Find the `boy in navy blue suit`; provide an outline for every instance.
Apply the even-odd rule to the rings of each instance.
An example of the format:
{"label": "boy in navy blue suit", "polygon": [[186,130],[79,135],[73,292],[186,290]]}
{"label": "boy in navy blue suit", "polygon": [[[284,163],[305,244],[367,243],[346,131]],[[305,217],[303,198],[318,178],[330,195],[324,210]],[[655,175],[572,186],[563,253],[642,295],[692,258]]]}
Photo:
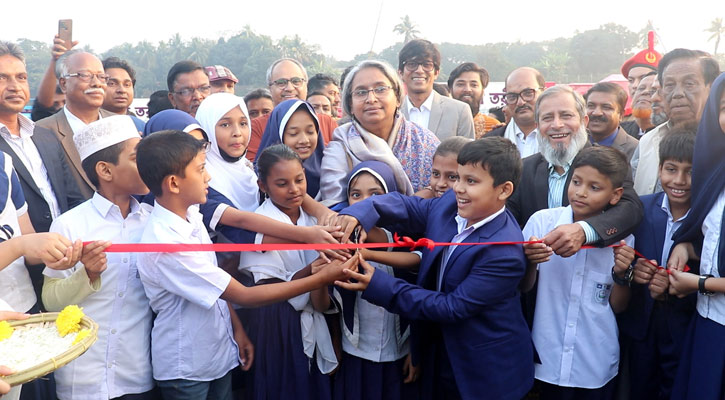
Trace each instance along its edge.
{"label": "boy in navy blue suit", "polygon": [[[387,274],[377,273],[367,262],[361,262],[364,273],[345,273],[358,282],[335,282],[346,289],[363,291],[363,299],[415,321],[412,333],[413,363],[421,366],[422,383],[434,385],[424,392],[435,398],[457,399],[521,399],[533,384],[533,351],[530,335],[520,307],[518,286],[526,268],[526,260],[521,245],[472,245],[424,249],[416,286]],[[440,198],[424,199],[393,193],[369,198],[342,211],[351,223],[360,223],[366,231],[375,226],[394,227],[411,232],[425,232],[426,237],[437,242],[464,242],[523,241],[522,233],[515,219],[505,207],[506,201],[519,181],[522,167],[517,147],[505,139],[493,137],[478,140],[465,145],[457,157],[459,181]]]}
{"label": "boy in navy blue suit", "polygon": [[692,162],[695,136],[694,132],[672,132],[661,141],[659,151],[659,176],[664,192],[641,196],[645,211],[644,218],[635,233],[635,248],[648,259],[637,258],[634,268],[634,282],[629,307],[620,320],[620,329],[629,343],[630,399],[669,399],[680,356],[683,340],[695,308],[696,294],[690,295],[682,299],[667,295],[669,283],[667,271],[655,266],[666,266],[672,243],[672,234],[677,230],[689,213]]}

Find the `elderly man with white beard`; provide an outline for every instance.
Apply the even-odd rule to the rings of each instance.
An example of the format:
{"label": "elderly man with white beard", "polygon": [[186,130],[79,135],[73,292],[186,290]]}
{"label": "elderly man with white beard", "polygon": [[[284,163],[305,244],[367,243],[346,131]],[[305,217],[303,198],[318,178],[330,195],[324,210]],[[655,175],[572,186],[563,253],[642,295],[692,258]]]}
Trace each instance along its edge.
{"label": "elderly man with white beard", "polygon": [[[570,179],[569,168],[574,158],[580,150],[590,145],[586,128],[588,120],[584,99],[568,86],[558,85],[544,91],[537,100],[535,110],[535,117],[539,131],[539,153],[526,157],[523,161],[522,179],[507,205],[519,223],[523,227],[531,215],[538,210],[568,205],[567,192]],[[605,246],[614,243],[630,234],[638,225],[643,215],[642,205],[632,187],[632,182],[629,178],[624,184],[624,193],[620,202],[603,213],[589,219],[558,227],[543,238],[545,245],[549,246],[556,254],[566,257],[571,256],[585,244]]]}
{"label": "elderly man with white beard", "polygon": [[36,121],[35,131],[46,129],[53,132],[61,142],[71,166],[70,170],[84,198],[87,199],[91,197],[95,189],[93,185],[84,173],[79,155],[73,140],[74,133],[78,133],[87,125],[99,119],[115,115],[101,108],[105,98],[105,91],[108,77],[100,60],[92,54],[81,50],[71,50],[64,53],[56,62],[56,75],[60,88],[66,95],[66,104],[62,110],[49,117]]}

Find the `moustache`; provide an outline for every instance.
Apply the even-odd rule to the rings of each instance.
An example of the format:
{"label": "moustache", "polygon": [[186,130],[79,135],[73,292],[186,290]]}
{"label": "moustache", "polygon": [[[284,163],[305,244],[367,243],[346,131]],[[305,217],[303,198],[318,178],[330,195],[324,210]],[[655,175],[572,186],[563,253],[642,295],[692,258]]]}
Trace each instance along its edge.
{"label": "moustache", "polygon": [[86,94],[99,93],[105,95],[105,91],[101,88],[91,88],[87,89],[82,93]]}
{"label": "moustache", "polygon": [[524,105],[520,106],[515,109],[515,113],[519,113],[521,111],[527,110],[531,110],[531,107],[528,105]]}
{"label": "moustache", "polygon": [[608,119],[606,117],[602,116],[590,116],[589,121],[592,122],[600,122],[604,123],[608,122]]}

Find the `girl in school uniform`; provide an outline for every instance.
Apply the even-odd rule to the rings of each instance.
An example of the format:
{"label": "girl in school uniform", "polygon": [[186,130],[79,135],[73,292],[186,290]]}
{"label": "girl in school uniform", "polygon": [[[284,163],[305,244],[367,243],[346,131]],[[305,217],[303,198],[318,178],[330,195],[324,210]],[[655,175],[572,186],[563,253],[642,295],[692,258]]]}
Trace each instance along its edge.
{"label": "girl in school uniform", "polygon": [[[255,362],[252,372],[251,399],[329,399],[331,394],[329,374],[337,367],[337,361],[323,312],[327,307],[322,305],[329,297],[327,290],[323,288],[288,300],[248,311],[248,332],[255,347]],[[266,148],[257,159],[257,168],[259,175],[259,187],[267,198],[254,212],[283,223],[300,226],[310,226],[316,224],[316,219],[304,211],[301,206],[306,192],[306,180],[302,162],[297,154],[283,143]],[[287,281],[313,273],[323,265],[315,251],[276,251],[248,253],[242,255],[239,267],[241,272],[252,276],[255,285],[259,285]],[[257,234],[256,242],[261,242],[262,234]]]}
{"label": "girl in school uniform", "polygon": [[324,142],[320,131],[318,118],[311,105],[304,101],[297,99],[289,99],[276,106],[270,115],[255,160],[255,164],[263,149],[276,144],[283,143],[295,151],[303,162],[307,184],[307,192],[311,197],[316,198],[319,192],[320,170],[324,147]]}
{"label": "girl in school uniform", "polygon": [[[335,286],[333,290],[333,294],[336,305],[341,311],[342,343],[343,355],[340,369],[334,378],[334,396],[336,400],[391,399],[415,399],[417,395],[416,387],[412,382],[417,379],[418,369],[413,367],[409,354],[409,326],[407,321],[381,307],[372,304],[361,298],[362,294]],[[372,196],[393,192],[398,190],[393,172],[387,164],[379,161],[364,161],[354,167],[348,179],[347,198],[349,206]],[[417,267],[420,260],[419,254],[361,249],[362,256],[376,268],[390,274],[396,274],[392,266],[405,268]],[[374,228],[368,234],[367,242],[393,242],[392,233],[381,228]]]}
{"label": "girl in school uniform", "polygon": [[[725,163],[722,158],[725,153],[725,74],[721,74],[713,83],[697,132],[692,173],[692,204],[690,213],[673,237],[675,245],[668,261],[670,294],[681,296],[698,291],[697,310],[687,334],[672,394],[672,399],[722,399],[725,394],[725,321],[725,230]],[[682,271],[688,260],[700,259],[699,274]]]}
{"label": "girl in school uniform", "polygon": [[[242,98],[228,93],[216,93],[204,99],[195,116],[204,132],[207,132],[210,144],[207,156],[206,167],[211,177],[207,202],[199,207],[206,226],[212,231],[222,235],[228,240],[235,243],[252,243],[257,231],[280,239],[284,242],[293,241],[307,243],[338,243],[330,233],[335,231],[335,227],[297,227],[255,214],[254,210],[259,206],[259,190],[253,165],[244,157],[250,138],[250,120],[246,106]],[[307,212],[319,218],[323,218],[330,214],[329,210],[306,196],[303,206]]]}

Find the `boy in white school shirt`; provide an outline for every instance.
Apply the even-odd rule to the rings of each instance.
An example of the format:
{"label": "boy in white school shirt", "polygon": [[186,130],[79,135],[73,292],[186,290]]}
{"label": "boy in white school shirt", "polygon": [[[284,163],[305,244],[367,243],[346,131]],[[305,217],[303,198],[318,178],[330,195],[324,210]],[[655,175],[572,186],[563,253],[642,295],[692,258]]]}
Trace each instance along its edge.
{"label": "boy in white school shirt", "polygon": [[74,137],[84,171],[97,189],[92,198],[54,220],[50,229],[74,240],[78,238],[95,241],[85,246],[80,262],[71,269],[60,271],[44,269],[45,280],[42,294],[44,303],[49,310],[56,311],[70,304],[76,304],[83,308],[84,312],[99,324],[98,341],[82,356],[56,371],[57,395],[58,399],[103,400],[119,398],[150,399],[156,396],[152,375],[150,341],[152,313],[136,268],[136,253],[103,253],[111,242],[126,243],[138,242],[150,212],[150,207],[135,200],[132,194],[146,194],[148,190],[139,176],[136,166],[136,146],[141,138],[132,120],[127,116],[114,116],[91,123]]}
{"label": "boy in white school shirt", "polygon": [[[633,271],[631,264],[634,258],[633,241],[631,234],[615,248],[584,249],[567,258],[557,256],[543,243],[523,245],[530,264],[520,286],[524,292],[530,290],[538,278],[537,298],[532,331],[532,339],[541,361],[535,365],[535,377],[540,388],[541,399],[577,399],[608,400],[613,398],[614,390],[613,378],[617,375],[619,358],[618,328],[614,314],[625,310],[629,299],[629,285]],[[541,210],[532,215],[523,230],[524,239],[537,240],[560,225],[583,220],[599,213],[618,202],[623,192],[623,183],[629,171],[626,156],[617,150],[602,146],[593,146],[582,150],[574,159],[571,166],[572,175],[568,190],[569,206]]]}

